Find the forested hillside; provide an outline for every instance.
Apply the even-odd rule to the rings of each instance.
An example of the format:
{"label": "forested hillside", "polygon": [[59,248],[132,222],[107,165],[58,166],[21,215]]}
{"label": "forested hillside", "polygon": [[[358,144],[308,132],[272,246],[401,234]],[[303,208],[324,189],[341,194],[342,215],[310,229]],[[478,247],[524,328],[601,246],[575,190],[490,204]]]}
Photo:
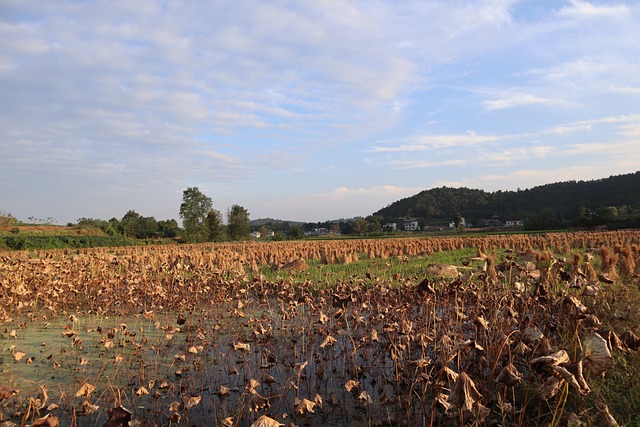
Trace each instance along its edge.
{"label": "forested hillside", "polygon": [[564,225],[589,226],[609,223],[615,218],[621,227],[627,222],[637,221],[640,213],[640,172],[636,172],[592,181],[571,181],[554,183],[523,190],[487,192],[475,189],[442,187],[423,191],[411,197],[400,200],[374,213],[387,221],[396,221],[402,218],[416,218],[427,224],[452,220],[457,212],[468,220],[479,223],[495,217],[502,221],[520,219],[534,228],[538,228],[536,222],[546,222],[545,226],[560,226]]}

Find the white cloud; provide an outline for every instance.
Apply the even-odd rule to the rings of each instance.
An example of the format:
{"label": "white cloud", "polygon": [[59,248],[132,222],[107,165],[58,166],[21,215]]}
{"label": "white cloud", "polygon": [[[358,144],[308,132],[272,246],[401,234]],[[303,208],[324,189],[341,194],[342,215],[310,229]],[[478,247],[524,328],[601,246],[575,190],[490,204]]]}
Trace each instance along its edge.
{"label": "white cloud", "polygon": [[557,98],[547,98],[529,94],[511,94],[498,99],[482,101],[482,104],[487,111],[500,110],[531,105],[552,105],[559,106],[568,105],[569,103],[565,100]]}

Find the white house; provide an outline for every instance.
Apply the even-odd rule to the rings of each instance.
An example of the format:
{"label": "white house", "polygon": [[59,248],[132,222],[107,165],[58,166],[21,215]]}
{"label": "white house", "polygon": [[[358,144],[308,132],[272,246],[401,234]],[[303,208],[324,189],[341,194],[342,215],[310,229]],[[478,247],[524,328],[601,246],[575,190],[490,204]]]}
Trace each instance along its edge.
{"label": "white house", "polygon": [[505,224],[507,226],[523,226],[523,221],[521,220],[507,220]]}
{"label": "white house", "polygon": [[416,231],[420,230],[420,228],[417,220],[412,219],[408,219],[403,221],[403,227],[405,231]]}

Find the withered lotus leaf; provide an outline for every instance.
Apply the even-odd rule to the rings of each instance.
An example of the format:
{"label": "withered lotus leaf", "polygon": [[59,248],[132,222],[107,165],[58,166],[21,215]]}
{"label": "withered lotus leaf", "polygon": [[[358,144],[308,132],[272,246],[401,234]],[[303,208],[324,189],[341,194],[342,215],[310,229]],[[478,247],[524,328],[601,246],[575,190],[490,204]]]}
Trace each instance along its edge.
{"label": "withered lotus leaf", "polygon": [[579,313],[584,313],[587,311],[587,307],[583,305],[581,301],[576,297],[572,295],[568,295],[564,297],[563,301],[563,305],[565,306],[572,307]]}
{"label": "withered lotus leaf", "polygon": [[373,400],[369,394],[366,390],[364,390],[358,395],[358,399],[364,404],[368,405],[373,404]]}
{"label": "withered lotus leaf", "polygon": [[0,385],[0,401],[3,401],[12,397],[20,393],[20,389],[11,389],[3,385]]}
{"label": "withered lotus leaf", "polygon": [[228,395],[231,389],[221,384],[218,389],[217,393],[219,397],[224,397]]}
{"label": "withered lotus leaf", "polygon": [[453,406],[449,401],[449,396],[446,395],[442,393],[438,393],[435,398],[434,402],[439,405],[443,408],[445,413],[447,413]]}
{"label": "withered lotus leaf", "polygon": [[285,425],[277,421],[265,415],[262,415],[254,422],[249,426],[252,427],[280,427]]}
{"label": "withered lotus leaf", "polygon": [[233,427],[234,425],[233,421],[233,417],[227,417],[222,420],[221,425],[223,427]]}
{"label": "withered lotus leaf", "polygon": [[602,405],[602,407],[599,411],[594,418],[594,425],[605,427],[618,427],[619,425],[615,419],[611,414],[609,410],[607,405]]}
{"label": "withered lotus leaf", "polygon": [[[250,392],[254,392],[256,388],[260,386],[260,383],[256,380],[252,378],[248,381],[248,382],[246,386],[247,391]],[[221,387],[223,387],[222,384]]]}
{"label": "withered lotus leaf", "polygon": [[133,413],[127,409],[120,405],[120,406],[110,409],[108,412],[109,417],[102,427],[125,427],[129,426]]}
{"label": "withered lotus leaf", "polygon": [[588,394],[589,389],[583,389],[581,385],[577,380],[573,373],[569,372],[565,367],[559,366],[549,366],[549,368],[553,373],[555,375],[561,378],[573,387],[579,394],[584,395]]}
{"label": "withered lotus leaf", "polygon": [[181,402],[177,401],[172,401],[169,405],[169,411],[174,412],[179,411],[182,406]]}
{"label": "withered lotus leaf", "polygon": [[323,401],[322,397],[318,394],[315,394],[313,401],[319,408],[322,408],[323,406]]}
{"label": "withered lotus leaf", "polygon": [[540,387],[540,392],[542,396],[546,401],[550,399],[557,394],[561,387],[563,380],[560,379],[552,375],[550,375],[544,379]]}
{"label": "withered lotus leaf", "polygon": [[583,348],[582,357],[584,366],[596,376],[601,374],[614,366],[614,360],[609,351],[606,340],[597,333],[594,332],[587,336],[583,341]]}
{"label": "withered lotus leaf", "polygon": [[538,364],[545,365],[558,365],[564,363],[570,362],[569,356],[566,350],[563,349],[546,356],[537,357],[530,361],[532,365]]}
{"label": "withered lotus leaf", "polygon": [[59,424],[59,418],[50,414],[47,414],[47,415],[34,421],[35,422],[31,424],[31,427],[57,427]]}
{"label": "withered lotus leaf", "polygon": [[270,407],[268,398],[261,395],[256,392],[253,392],[249,404],[249,412],[256,412],[261,409],[265,409]]}
{"label": "withered lotus leaf", "polygon": [[139,397],[144,395],[148,395],[149,393],[149,392],[144,386],[140,386],[135,393],[135,395]]}
{"label": "withered lotus leaf", "polygon": [[92,385],[86,382],[81,385],[81,386],[78,390],[75,395],[75,397],[87,397],[92,393],[95,391],[95,386]]}
{"label": "withered lotus leaf", "polygon": [[353,380],[348,380],[345,384],[345,389],[349,392],[350,392],[359,386],[359,381]]}
{"label": "withered lotus leaf", "polygon": [[606,340],[608,348],[611,353],[614,349],[620,351],[624,351],[626,350],[621,340],[615,332],[611,330],[605,330],[598,333]]}
{"label": "withered lotus leaf", "polygon": [[240,350],[248,352],[250,351],[250,344],[248,343],[243,343],[239,341],[236,342],[232,344],[232,346],[234,349],[235,350]]}
{"label": "withered lotus leaf", "polygon": [[471,379],[465,372],[461,372],[458,377],[449,397],[450,403],[459,408],[471,411],[475,403],[482,398],[482,396],[477,389],[474,383]]}
{"label": "withered lotus leaf", "polygon": [[304,414],[306,412],[310,413],[314,413],[314,408],[316,404],[316,403],[305,398],[301,400],[297,398],[294,399],[294,404],[296,408],[296,412],[300,414]]}
{"label": "withered lotus leaf", "polygon": [[540,340],[544,337],[544,335],[536,326],[532,326],[527,328],[523,331],[523,336],[524,340],[528,343],[534,343]]}
{"label": "withered lotus leaf", "polygon": [[509,363],[502,369],[495,381],[499,383],[502,383],[508,386],[513,386],[521,382],[522,378],[522,375],[512,363]]}
{"label": "withered lotus leaf", "polygon": [[202,397],[200,396],[191,396],[183,400],[183,402],[185,409],[189,410],[198,405],[201,401]]}
{"label": "withered lotus leaf", "polygon": [[582,394],[588,394],[591,390],[584,377],[583,372],[583,364],[582,359],[578,361],[573,363],[566,363],[561,366],[568,371],[573,375],[579,386]]}
{"label": "withered lotus leaf", "polygon": [[639,347],[640,349],[640,338],[637,336],[631,331],[626,331],[628,332],[623,333],[621,337],[620,337],[622,342],[623,342],[626,347],[634,351],[638,350]]}
{"label": "withered lotus leaf", "polygon": [[16,361],[16,362],[21,360],[26,354],[20,351],[15,351],[13,354],[13,360]]}
{"label": "withered lotus leaf", "polygon": [[88,400],[85,400],[82,404],[79,413],[80,413],[84,415],[89,415],[93,413],[99,409],[100,407],[96,405],[91,404]]}

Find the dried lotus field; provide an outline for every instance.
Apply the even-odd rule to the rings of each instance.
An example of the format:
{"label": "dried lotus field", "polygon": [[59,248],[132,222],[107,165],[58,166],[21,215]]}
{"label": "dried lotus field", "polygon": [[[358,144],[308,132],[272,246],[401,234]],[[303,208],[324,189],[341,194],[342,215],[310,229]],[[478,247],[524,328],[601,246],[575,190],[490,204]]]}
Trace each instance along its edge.
{"label": "dried lotus field", "polygon": [[0,253],[0,411],[0,426],[127,426],[459,426],[587,426],[640,425],[640,326],[640,230],[503,236],[218,244]]}

